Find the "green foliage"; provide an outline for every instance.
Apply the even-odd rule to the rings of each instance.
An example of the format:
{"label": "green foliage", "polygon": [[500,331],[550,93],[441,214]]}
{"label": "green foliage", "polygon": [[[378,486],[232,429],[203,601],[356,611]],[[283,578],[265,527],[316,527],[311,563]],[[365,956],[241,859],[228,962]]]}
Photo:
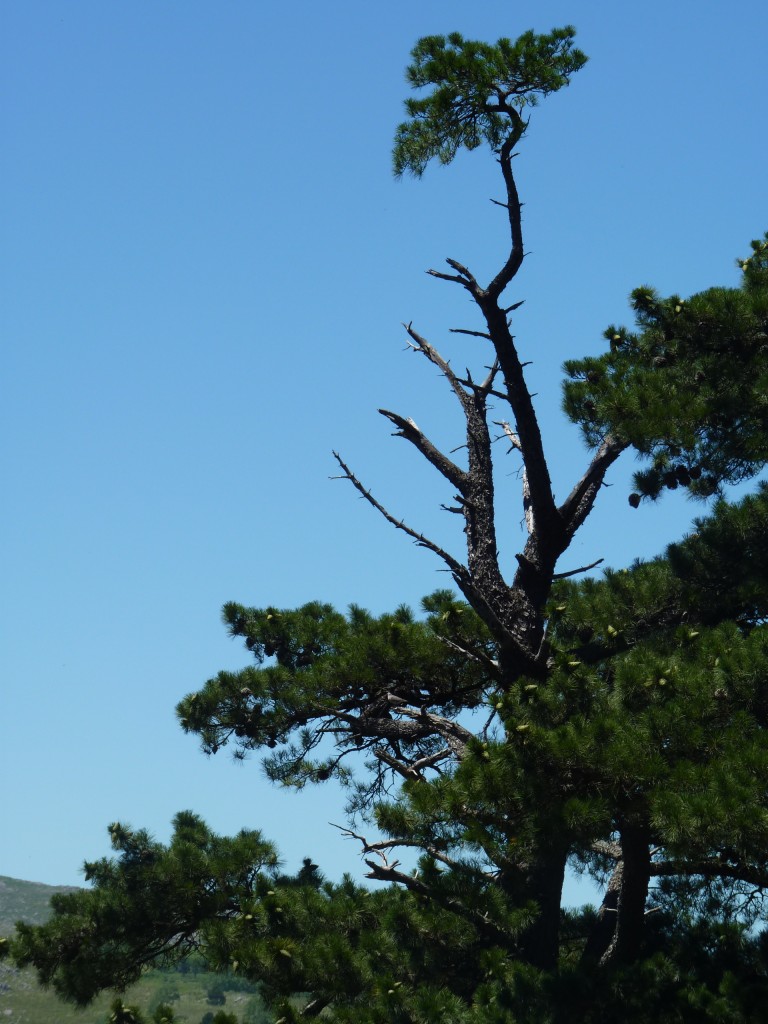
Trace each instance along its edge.
{"label": "green foliage", "polygon": [[436,158],[443,164],[450,163],[462,147],[472,151],[485,142],[495,151],[509,139],[514,146],[528,126],[521,113],[546,96],[569,84],[570,77],[586,63],[587,57],[573,46],[574,28],[567,26],[542,36],[528,30],[514,42],[504,37],[494,45],[464,39],[460,33],[422,38],[412,50],[412,62],[406,73],[409,84],[415,89],[434,87],[428,96],[407,99],[405,104],[409,119],[397,129],[393,157],[394,170],[397,177],[409,172],[420,178],[431,159]]}
{"label": "green foliage", "polygon": [[[203,922],[225,912],[234,893],[247,892],[254,884],[260,870],[277,864],[275,850],[256,832],[243,831],[233,838],[215,837],[199,818],[187,811],[176,815],[172,842],[165,848],[143,831],[134,832],[120,824],[110,825],[110,835],[120,860],[104,859],[84,866],[93,889],[52,897],[53,917],[41,929],[19,922],[14,943],[17,963],[23,966],[34,962],[41,980],[80,1005],[89,1003],[96,993],[106,987],[123,988],[137,980],[145,963],[161,967],[172,965],[197,948],[197,933]],[[87,934],[83,934],[82,916],[89,919]],[[91,934],[100,936],[96,944],[88,944]]]}
{"label": "green foliage", "polygon": [[168,1005],[179,1001],[180,997],[180,991],[177,985],[169,978],[159,985],[157,990],[150,1005],[150,1011],[155,1012],[159,1007]]}
{"label": "green foliage", "polygon": [[[303,991],[333,1007],[329,1020],[375,1022],[393,1019],[475,1021],[612,1020],[676,1022],[747,1021],[768,994],[767,943],[756,925],[764,919],[765,851],[768,847],[768,800],[762,780],[768,775],[768,635],[765,624],[768,588],[761,542],[768,513],[768,487],[734,506],[721,502],[688,539],[670,547],[664,556],[594,580],[558,582],[549,609],[553,670],[546,684],[526,682],[502,695],[487,693],[492,723],[449,773],[406,783],[395,798],[377,802],[374,815],[384,835],[424,851],[408,886],[370,891],[347,880],[340,885],[324,882],[309,858],[295,876],[279,874],[265,847],[250,839],[237,855],[196,820],[183,816],[167,849],[113,827],[119,860],[94,872],[95,890],[79,905],[66,903],[37,935],[37,950],[56,948],[78,928],[78,969],[91,976],[91,961],[109,936],[104,909],[131,884],[134,906],[152,905],[156,921],[174,914],[176,935],[192,934],[208,965],[263,984],[265,1000],[287,1021],[300,1020],[293,994]],[[583,957],[597,920],[594,911],[575,913],[561,923],[561,967],[555,974],[527,967],[508,952],[538,914],[527,863],[564,843],[572,860],[599,880],[612,872],[612,861],[595,844],[610,844],[630,826],[643,832],[658,851],[649,868],[656,882],[643,957],[607,974]],[[182,905],[175,887],[157,888],[158,873],[171,882],[183,839],[206,852],[207,872],[199,871]],[[484,634],[472,610],[439,592],[424,601],[428,617],[447,626],[453,616],[466,637]],[[82,996],[70,964],[59,958],[54,985]],[[124,934],[124,956],[135,962],[146,953],[139,934]],[[757,556],[732,569],[730,550],[736,539]],[[196,906],[203,891],[210,901],[203,915]]]}
{"label": "green foliage", "polygon": [[267,1009],[261,997],[257,995],[252,997],[247,1003],[242,1013],[242,1024],[274,1024],[274,1016]]}
{"label": "green foliage", "polygon": [[207,1002],[211,1005],[223,1005],[226,1001],[226,995],[222,983],[215,983],[209,987],[207,994]]}
{"label": "green foliage", "polygon": [[[719,505],[713,518],[699,521],[697,534],[670,548],[667,557],[618,573],[607,573],[604,580],[558,586],[552,634],[566,680],[555,702],[548,694],[547,730],[530,738],[541,747],[538,756],[561,759],[567,751],[580,748],[592,780],[592,793],[611,814],[608,836],[623,817],[641,820],[653,831],[654,843],[665,850],[670,872],[675,865],[714,864],[723,869],[717,891],[712,884],[718,875],[685,882],[692,906],[706,895],[707,916],[762,912],[762,896],[738,874],[760,873],[768,836],[768,804],[753,782],[768,769],[768,696],[764,681],[768,672],[768,634],[765,627],[768,593],[762,564],[744,565],[742,578],[732,576],[729,552],[722,547],[724,523],[741,522],[742,532],[726,535],[730,543],[761,546],[768,503],[768,488],[736,506]],[[662,890],[669,887],[671,875],[662,879]],[[592,819],[588,831],[595,834],[597,822]],[[553,730],[553,713],[562,719]]]}
{"label": "green foliage", "polygon": [[111,1011],[107,1019],[109,1024],[144,1024],[144,1019],[138,1007],[126,1005],[119,997],[112,1002]]}
{"label": "green foliage", "polygon": [[[491,643],[481,623],[451,594],[441,590],[426,602],[427,619],[418,622],[406,606],[377,618],[354,605],[344,617],[329,606],[313,603],[296,610],[246,608],[235,604],[225,605],[224,617],[232,636],[242,637],[258,663],[239,672],[221,672],[200,691],[185,698],[177,709],[183,729],[200,734],[205,752],[214,753],[227,743],[234,743],[241,758],[250,750],[267,749],[264,766],[271,780],[298,788],[334,778],[349,786],[352,805],[369,806],[381,792],[385,779],[380,775],[357,789],[346,765],[350,758],[377,745],[378,716],[371,715],[370,729],[364,721],[351,722],[348,717],[362,705],[388,713],[388,700],[415,701],[443,715],[456,715],[461,708],[474,708],[482,702],[486,677],[477,664],[458,653],[450,654],[440,637],[445,634],[458,643],[471,644],[481,653]],[[423,757],[435,753],[435,740],[413,729],[413,740],[403,739],[404,748]],[[325,737],[333,730],[337,740],[334,751],[323,757]]]}
{"label": "green foliage", "polygon": [[633,447],[649,466],[634,476],[637,495],[656,499],[665,489],[686,488],[690,494],[703,499],[721,490],[723,485],[751,478],[768,462],[768,234],[763,241],[752,241],[752,256],[740,263],[744,274],[740,288],[712,288],[684,300],[675,295],[663,300],[649,287],[638,288],[631,294],[637,330],[611,326],[604,332],[610,349],[602,356],[566,362],[565,409],[570,418],[581,425],[588,444],[597,447],[606,435],[614,434]]}
{"label": "green foliage", "polygon": [[223,1011],[218,1011],[212,1018],[212,1024],[240,1024],[236,1015],[232,1013],[228,1013]]}
{"label": "green foliage", "polygon": [[178,1019],[173,1008],[170,1004],[162,1003],[156,1006],[149,1017],[144,1016],[138,1006],[125,1004],[122,999],[116,998],[112,1003],[110,1012],[106,1020],[107,1024],[176,1024]]}
{"label": "green foliage", "polygon": [[175,1012],[172,1006],[168,1003],[162,1003],[154,1008],[152,1015],[152,1020],[153,1024],[174,1024],[177,1020]]}

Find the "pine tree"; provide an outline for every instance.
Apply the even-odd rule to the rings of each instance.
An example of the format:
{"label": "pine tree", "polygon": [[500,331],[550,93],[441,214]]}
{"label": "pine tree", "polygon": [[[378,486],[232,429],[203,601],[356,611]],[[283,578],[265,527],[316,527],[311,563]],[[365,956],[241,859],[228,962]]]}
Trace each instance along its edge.
{"label": "pine tree", "polygon": [[[654,560],[579,581],[593,565],[556,572],[559,560],[590,513],[610,467],[628,448],[647,460],[630,502],[682,485],[702,500],[758,473],[767,460],[768,244],[755,241],[740,287],[663,300],[647,287],[632,293],[637,330],[609,327],[605,355],[566,364],[565,409],[582,430],[593,455],[564,502],[555,502],[536,412],[510,326],[518,301],[503,297],[523,264],[522,220],[512,160],[536,101],[567,85],[585,61],[570,27],[488,46],[456,35],[423,38],[414,49],[408,80],[420,91],[395,137],[394,172],[421,176],[432,158],[448,164],[462,148],[489,147],[500,165],[511,248],[500,270],[485,286],[457,259],[432,275],[468,292],[479,316],[478,328],[458,331],[484,340],[489,356],[483,376],[461,375],[409,324],[411,348],[442,372],[466,420],[466,461],[461,465],[431,443],[411,419],[385,409],[382,414],[450,484],[466,540],[464,562],[391,513],[337,454],[342,475],[383,517],[444,562],[460,595],[445,589],[424,599],[420,617],[404,606],[379,617],[353,605],[345,615],[318,601],[293,610],[227,604],[223,619],[255,659],[242,672],[222,672],[178,705],[179,722],[212,754],[228,745],[241,757],[260,750],[270,779],[297,788],[336,780],[348,789],[351,835],[362,844],[370,878],[388,884],[378,889],[326,881],[309,858],[295,878],[278,874],[275,849],[257,832],[219,838],[189,811],[177,816],[168,846],[118,824],[110,829],[117,857],[85,866],[93,890],[54,898],[54,917],[44,928],[21,927],[10,951],[65,997],[84,1004],[105,987],[125,988],[149,965],[168,964],[199,950],[211,967],[261,982],[263,996],[286,1023],[318,1016],[337,1022],[660,1022],[753,1021],[768,996],[768,951],[763,894],[768,884],[768,631],[768,487],[734,505],[720,497],[692,534]],[[505,412],[498,429],[521,460],[527,540],[508,579],[497,546],[491,401]],[[589,872],[604,887],[602,906],[566,913],[560,903],[567,864]],[[396,858],[399,849],[418,851],[418,868],[404,872]],[[367,838],[366,822],[383,838]]]}
{"label": "pine tree", "polygon": [[623,438],[649,466],[635,475],[636,490],[630,499],[636,508],[642,497],[656,498],[665,489],[686,488],[692,496],[705,497],[721,492],[724,485],[752,478],[768,459],[768,252],[768,234],[761,240],[751,241],[752,256],[737,261],[743,275],[741,288],[712,288],[683,300],[677,294],[662,300],[650,286],[636,289],[631,293],[637,331],[611,325],[604,333],[611,347],[603,356],[566,362],[565,408],[572,420],[581,424],[587,442],[593,446],[607,433]]}

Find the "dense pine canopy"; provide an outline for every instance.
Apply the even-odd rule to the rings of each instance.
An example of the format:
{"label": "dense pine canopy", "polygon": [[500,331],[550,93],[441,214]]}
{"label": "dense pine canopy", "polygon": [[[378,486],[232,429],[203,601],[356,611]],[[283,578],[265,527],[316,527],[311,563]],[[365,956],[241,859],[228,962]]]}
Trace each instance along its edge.
{"label": "dense pine canopy", "polygon": [[723,485],[752,478],[768,459],[768,235],[751,243],[751,256],[738,262],[743,275],[742,288],[712,288],[683,300],[677,294],[662,300],[650,286],[633,290],[632,304],[636,317],[636,331],[610,325],[604,334],[611,348],[604,356],[566,362],[565,408],[571,419],[581,425],[588,443],[594,446],[608,431],[623,438],[648,464],[636,475],[637,497],[657,498],[665,488],[686,487],[693,496],[704,497],[717,493]]}
{"label": "dense pine canopy", "polygon": [[[67,999],[84,1004],[105,988],[123,989],[148,966],[167,965],[196,951],[215,969],[255,979],[284,1024],[315,1017],[352,1024],[608,1022],[745,1022],[757,1020],[768,999],[768,939],[765,898],[768,871],[768,486],[729,504],[724,486],[758,476],[768,457],[768,237],[742,262],[743,286],[663,299],[647,286],[632,293],[636,329],[608,327],[606,354],[566,364],[565,405],[592,452],[565,502],[555,502],[538,421],[509,324],[518,303],[501,299],[523,262],[522,223],[511,159],[529,124],[522,113],[567,83],[584,62],[570,27],[489,46],[454,35],[422,39],[415,48],[408,81],[426,93],[410,101],[395,142],[395,171],[421,175],[433,157],[447,164],[461,148],[490,145],[505,183],[510,249],[504,264],[485,287],[457,260],[433,275],[464,289],[474,302],[486,351],[483,376],[457,373],[432,344],[408,326],[411,347],[441,370],[467,421],[463,463],[438,450],[411,420],[385,409],[381,414],[443,475],[467,541],[463,562],[389,512],[338,455],[342,474],[384,517],[444,562],[456,587],[427,596],[418,614],[405,606],[377,617],[354,605],[345,614],[319,601],[294,609],[224,606],[224,623],[253,656],[242,672],[222,672],[177,706],[181,727],[199,736],[204,751],[260,755],[270,780],[291,787],[340,782],[349,793],[348,835],[360,842],[374,887],[326,881],[309,859],[294,878],[279,874],[277,852],[258,831],[220,838],[190,811],[178,814],[167,846],[117,823],[109,828],[116,857],[85,865],[92,890],[54,898],[54,918],[41,929],[21,925],[9,951]],[[689,535],[653,559],[593,578],[555,568],[593,506],[610,466],[629,448],[644,460],[630,503],[682,486],[708,504]],[[497,547],[490,398],[500,431],[522,460],[522,504],[528,535],[511,579],[503,574]],[[589,873],[603,889],[603,905],[565,912],[561,903],[567,866]],[[397,856],[406,849],[419,856],[416,870],[404,870]]]}

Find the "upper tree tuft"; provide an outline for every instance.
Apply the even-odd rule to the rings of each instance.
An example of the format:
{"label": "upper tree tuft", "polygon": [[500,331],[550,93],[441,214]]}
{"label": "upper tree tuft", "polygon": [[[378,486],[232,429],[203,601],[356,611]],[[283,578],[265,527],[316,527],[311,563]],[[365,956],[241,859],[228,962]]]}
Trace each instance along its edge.
{"label": "upper tree tuft", "polygon": [[434,86],[430,95],[406,99],[405,104],[409,119],[398,126],[393,153],[394,173],[399,178],[407,171],[420,178],[431,159],[437,157],[442,164],[450,164],[460,148],[475,149],[485,140],[496,152],[506,143],[513,147],[524,133],[528,123],[523,116],[524,108],[536,105],[540,96],[546,96],[568,85],[571,76],[588,62],[586,55],[573,46],[575,28],[567,25],[542,36],[528,30],[514,42],[507,38],[500,38],[495,45],[464,39],[460,32],[421,38],[411,52],[412,60],[406,71],[407,80],[414,90]]}

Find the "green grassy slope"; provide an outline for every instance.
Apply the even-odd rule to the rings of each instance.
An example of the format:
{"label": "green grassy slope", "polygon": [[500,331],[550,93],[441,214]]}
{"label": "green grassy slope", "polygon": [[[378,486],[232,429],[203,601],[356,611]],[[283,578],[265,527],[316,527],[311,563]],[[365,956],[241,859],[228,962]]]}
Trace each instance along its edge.
{"label": "green grassy slope", "polygon": [[0,876],[0,935],[6,936],[12,934],[16,920],[22,920],[32,924],[42,924],[49,918],[49,901],[54,893],[75,891],[73,887],[51,886]]}

